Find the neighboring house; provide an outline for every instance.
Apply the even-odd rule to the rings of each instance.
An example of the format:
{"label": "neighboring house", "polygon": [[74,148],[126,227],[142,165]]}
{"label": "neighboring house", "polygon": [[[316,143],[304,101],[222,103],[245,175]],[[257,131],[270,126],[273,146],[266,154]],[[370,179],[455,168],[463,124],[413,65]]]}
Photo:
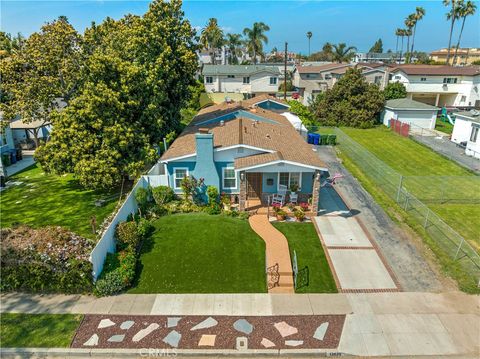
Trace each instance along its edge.
{"label": "neighboring house", "polygon": [[[400,60],[400,53],[391,52],[389,53],[363,53],[359,52],[354,55],[352,61],[355,63],[376,63],[380,62],[385,63],[398,63]],[[405,60],[405,56],[402,56],[402,64]],[[412,62],[416,60],[416,58],[412,58]]]}
{"label": "neighboring house", "polygon": [[403,123],[407,123],[411,125],[412,129],[419,128],[434,130],[438,111],[441,110],[437,107],[433,106],[406,98],[386,100],[385,108],[382,114],[383,124],[390,127],[390,120],[394,119]]}
{"label": "neighboring house", "polygon": [[432,105],[440,107],[444,106],[451,107],[469,108],[480,105],[480,66],[457,67],[438,65],[417,65],[409,64],[395,67],[391,71],[390,82],[399,82],[404,84],[409,98]]}
{"label": "neighboring house", "polygon": [[201,110],[198,114],[161,157],[160,162],[164,166],[157,172],[167,178],[167,183],[177,193],[182,193],[181,180],[187,176],[193,176],[198,179],[203,178],[205,186],[211,185],[217,187],[221,193],[229,194],[233,202],[238,203],[240,211],[260,202],[266,204],[270,195],[277,193],[281,185],[288,186],[295,184],[299,186],[299,201],[306,202],[311,196],[313,208],[318,208],[318,201],[321,171],[327,171],[326,165],[321,161],[316,153],[297,132],[287,118],[278,112],[289,110],[288,106],[280,101],[264,96],[260,96],[237,103],[224,103]]}
{"label": "neighboring house", "polygon": [[0,129],[0,154],[1,154],[15,150],[15,146],[12,131],[9,126],[3,127],[3,125]]}
{"label": "neighboring house", "polygon": [[[462,65],[460,66],[471,65],[475,61],[480,61],[480,48],[459,48],[457,54],[457,58],[456,65]],[[443,48],[436,51],[431,52],[430,57],[431,60],[439,62],[446,62],[448,50],[447,48]],[[453,57],[455,53],[455,47],[450,50],[451,61],[453,61]]]}
{"label": "neighboring house", "polygon": [[251,94],[274,94],[278,91],[280,72],[278,68],[273,66],[255,65],[205,65],[202,71],[206,92],[240,93]]}
{"label": "neighboring house", "polygon": [[455,113],[455,122],[451,138],[452,141],[465,147],[465,151],[466,155],[473,156],[480,159],[480,111],[476,110],[460,112]]}
{"label": "neighboring house", "polygon": [[388,80],[388,72],[383,64],[366,64],[368,63],[354,64],[326,63],[318,66],[306,66],[300,65],[296,66],[293,72],[293,86],[296,87],[299,93],[303,98],[303,102],[306,106],[317,94],[332,88],[336,81],[343,76],[348,69],[356,66],[362,68],[362,72],[368,83],[376,83],[380,88],[384,87]]}

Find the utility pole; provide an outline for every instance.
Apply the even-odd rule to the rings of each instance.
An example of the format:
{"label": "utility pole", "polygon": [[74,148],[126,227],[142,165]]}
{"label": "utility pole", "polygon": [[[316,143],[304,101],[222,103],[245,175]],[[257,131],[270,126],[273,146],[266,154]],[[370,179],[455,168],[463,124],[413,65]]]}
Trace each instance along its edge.
{"label": "utility pole", "polygon": [[287,94],[286,96],[287,88],[287,60],[288,54],[287,56],[288,48],[288,44],[289,43],[285,42],[285,46],[284,61],[284,99],[286,102],[287,98]]}

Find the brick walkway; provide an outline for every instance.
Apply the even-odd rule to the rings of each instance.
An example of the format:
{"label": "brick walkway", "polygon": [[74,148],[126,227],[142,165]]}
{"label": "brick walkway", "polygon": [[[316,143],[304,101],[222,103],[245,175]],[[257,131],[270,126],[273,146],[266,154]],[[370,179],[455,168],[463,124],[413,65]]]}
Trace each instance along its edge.
{"label": "brick walkway", "polygon": [[293,280],[293,275],[289,250],[288,242],[284,235],[275,228],[272,225],[269,221],[266,213],[259,213],[249,217],[249,222],[252,229],[265,241],[266,247],[267,266],[270,267],[278,264],[278,270],[280,275],[279,286],[269,289],[269,292],[274,293],[294,293]]}

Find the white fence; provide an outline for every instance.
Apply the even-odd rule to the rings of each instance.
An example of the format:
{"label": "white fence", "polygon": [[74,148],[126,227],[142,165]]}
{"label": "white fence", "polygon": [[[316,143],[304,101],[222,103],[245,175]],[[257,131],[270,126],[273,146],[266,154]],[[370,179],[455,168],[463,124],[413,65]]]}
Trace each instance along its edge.
{"label": "white fence", "polygon": [[151,186],[151,187],[164,186],[168,186],[168,175],[145,175],[147,176],[143,176],[147,182],[147,184]]}
{"label": "white fence", "polygon": [[126,220],[129,214],[136,213],[138,207],[134,195],[137,189],[141,187],[146,188],[148,184],[144,177],[141,177],[129,194],[100,239],[90,254],[90,260],[93,266],[93,277],[95,281],[102,271],[107,253],[115,253],[115,230],[118,223]]}

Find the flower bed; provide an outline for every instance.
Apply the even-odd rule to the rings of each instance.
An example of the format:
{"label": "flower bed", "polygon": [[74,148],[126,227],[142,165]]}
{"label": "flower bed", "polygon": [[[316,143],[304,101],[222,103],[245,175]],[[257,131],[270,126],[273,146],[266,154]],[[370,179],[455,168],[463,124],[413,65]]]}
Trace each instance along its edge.
{"label": "flower bed", "polygon": [[12,290],[19,290],[35,292],[80,293],[91,292],[93,287],[92,270],[92,265],[88,258],[93,247],[93,242],[61,227],[46,227],[38,229],[33,229],[27,226],[21,226],[13,229],[1,229],[1,250],[2,254],[0,263],[2,273],[0,281],[0,287],[1,291]]}

